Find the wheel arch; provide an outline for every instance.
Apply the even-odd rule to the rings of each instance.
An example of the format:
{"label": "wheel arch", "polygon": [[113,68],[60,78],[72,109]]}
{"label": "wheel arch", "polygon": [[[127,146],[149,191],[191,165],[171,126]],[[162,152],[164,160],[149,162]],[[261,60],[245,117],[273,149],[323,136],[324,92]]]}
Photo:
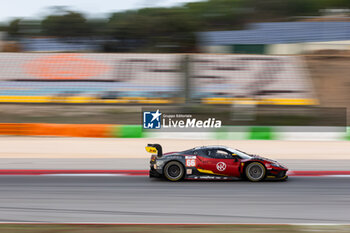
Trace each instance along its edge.
{"label": "wheel arch", "polygon": [[[186,178],[187,174],[186,170],[186,166],[185,166],[183,161],[180,160],[182,159],[170,159],[170,160],[165,162],[163,167],[162,170],[162,174],[163,174],[162,176],[166,179],[172,181],[178,181]],[[179,163],[182,168],[183,172],[183,175],[177,180],[171,180],[171,179],[167,177],[166,170],[165,170],[168,164],[172,162],[174,162]]]}
{"label": "wheel arch", "polygon": [[[250,164],[254,162],[256,162],[262,164],[262,165],[265,169],[265,171],[267,174],[267,169],[265,165],[262,161],[256,160],[251,160],[244,162],[242,167],[241,168],[241,172],[240,170],[241,176],[243,179],[247,179],[245,169],[246,171],[246,167]],[[266,174],[265,175],[266,178]]]}
{"label": "wheel arch", "polygon": [[171,159],[165,162],[162,168],[162,172],[164,175],[164,170],[167,164],[171,162],[175,162],[173,161],[179,162],[183,167],[185,171],[186,169],[185,162],[180,159],[174,158],[176,159],[172,158],[174,159]]}

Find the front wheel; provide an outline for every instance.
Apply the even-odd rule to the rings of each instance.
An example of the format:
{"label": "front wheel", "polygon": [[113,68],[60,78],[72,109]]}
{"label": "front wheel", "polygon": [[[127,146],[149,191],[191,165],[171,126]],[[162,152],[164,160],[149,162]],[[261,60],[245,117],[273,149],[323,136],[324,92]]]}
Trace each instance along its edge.
{"label": "front wheel", "polygon": [[164,168],[164,176],[167,180],[172,181],[177,181],[181,180],[184,176],[184,168],[183,166],[180,162],[176,161],[172,161],[168,163],[167,163],[165,167]]}
{"label": "front wheel", "polygon": [[253,162],[248,165],[245,170],[245,174],[248,180],[253,182],[257,182],[263,180],[265,177],[266,173],[266,169],[263,164],[262,164],[258,162]]}

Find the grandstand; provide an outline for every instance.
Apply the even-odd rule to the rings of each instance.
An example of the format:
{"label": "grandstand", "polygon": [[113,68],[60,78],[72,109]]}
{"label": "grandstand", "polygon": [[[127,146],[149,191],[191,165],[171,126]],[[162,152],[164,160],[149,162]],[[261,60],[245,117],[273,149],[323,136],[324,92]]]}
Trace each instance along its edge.
{"label": "grandstand", "polygon": [[51,53],[40,54],[32,53],[1,53],[0,57],[1,79],[0,102],[53,103],[170,103],[180,90],[181,77],[179,70],[180,63],[179,56],[140,54],[136,55],[130,54],[105,54]]}
{"label": "grandstand", "polygon": [[[255,104],[290,105],[312,105],[316,103],[308,75],[301,59],[294,57],[243,55],[203,55],[159,54],[104,54],[82,53],[2,53],[0,57],[0,102],[25,103],[87,103],[128,104],[132,103],[143,104],[153,104],[184,103],[184,91],[189,89],[191,101],[207,104],[231,104],[236,101],[245,100],[253,100]],[[182,68],[186,57],[189,57],[189,72]],[[184,77],[190,78],[189,82],[185,82]],[[189,83],[190,87],[185,85]]]}

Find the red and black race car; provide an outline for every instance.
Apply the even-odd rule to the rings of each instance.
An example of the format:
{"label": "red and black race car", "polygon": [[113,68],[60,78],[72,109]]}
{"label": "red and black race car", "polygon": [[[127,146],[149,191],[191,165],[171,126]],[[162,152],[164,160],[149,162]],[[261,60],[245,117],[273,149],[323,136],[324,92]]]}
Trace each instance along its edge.
{"label": "red and black race car", "polygon": [[171,181],[179,181],[183,179],[192,179],[197,180],[201,179],[212,180],[226,180],[240,178],[255,182],[267,179],[284,180],[288,178],[287,174],[288,168],[275,161],[255,155],[252,155],[239,150],[230,148],[223,146],[207,146],[199,147],[179,152],[163,153],[161,145],[157,144],[148,144],[146,150],[152,154],[150,162],[150,177],[163,177]]}

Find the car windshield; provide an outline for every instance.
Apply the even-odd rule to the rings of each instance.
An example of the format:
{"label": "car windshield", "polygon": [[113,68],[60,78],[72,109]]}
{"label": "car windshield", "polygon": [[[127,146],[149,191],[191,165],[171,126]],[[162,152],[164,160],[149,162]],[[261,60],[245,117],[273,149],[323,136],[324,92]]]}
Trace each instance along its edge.
{"label": "car windshield", "polygon": [[241,151],[237,149],[235,149],[229,148],[230,152],[237,154],[237,155],[243,159],[251,159],[252,157],[248,154],[245,152]]}

